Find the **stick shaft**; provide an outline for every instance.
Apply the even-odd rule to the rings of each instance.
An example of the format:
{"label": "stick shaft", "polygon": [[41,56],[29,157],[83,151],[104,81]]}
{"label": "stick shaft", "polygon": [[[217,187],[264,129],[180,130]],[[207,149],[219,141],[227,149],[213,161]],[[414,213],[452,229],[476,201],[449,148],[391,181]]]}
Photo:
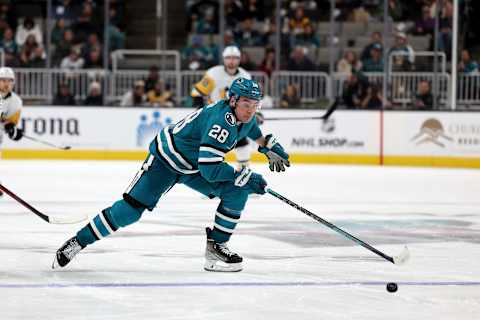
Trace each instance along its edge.
{"label": "stick shaft", "polygon": [[48,216],[42,213],[33,207],[14,193],[1,184],[0,185],[0,190],[4,191],[7,194],[15,200],[21,204],[35,214],[45,221],[50,222]]}
{"label": "stick shaft", "polygon": [[341,234],[351,240],[367,249],[372,252],[393,263],[394,263],[394,259],[390,256],[387,255],[363,241],[354,236],[333,224],[326,220],[320,217],[299,205],[276,192],[271,189],[267,188],[266,192],[277,198],[305,214],[310,217],[326,226],[331,229]]}
{"label": "stick shaft", "polygon": [[327,120],[333,112],[337,109],[338,105],[338,100],[335,100],[334,102],[327,110],[322,116],[304,117],[277,117],[265,118],[264,120],[272,121],[281,120]]}
{"label": "stick shaft", "polygon": [[49,146],[55,148],[63,150],[69,149],[69,148],[57,145],[40,139],[23,134],[23,137],[36,142]]}

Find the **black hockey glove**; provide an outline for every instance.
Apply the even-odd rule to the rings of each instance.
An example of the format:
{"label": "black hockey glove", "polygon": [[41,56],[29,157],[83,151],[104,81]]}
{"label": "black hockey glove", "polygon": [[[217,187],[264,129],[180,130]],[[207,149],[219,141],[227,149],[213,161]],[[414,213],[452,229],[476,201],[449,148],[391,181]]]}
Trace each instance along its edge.
{"label": "black hockey glove", "polygon": [[19,128],[17,128],[15,124],[11,123],[9,123],[4,126],[4,129],[7,134],[8,134],[9,138],[15,141],[16,141],[20,140],[23,136],[23,130]]}
{"label": "black hockey glove", "polygon": [[274,171],[278,172],[285,171],[285,166],[290,167],[289,157],[288,153],[286,153],[282,146],[278,142],[274,136],[270,134],[265,137],[266,141],[266,147],[258,147],[258,151],[265,154],[268,159],[269,163],[269,167],[272,172]]}
{"label": "black hockey glove", "polygon": [[254,173],[249,167],[245,167],[240,171],[235,173],[235,179],[234,184],[239,187],[248,187],[258,194],[265,194],[265,188],[267,184],[266,180],[260,174]]}

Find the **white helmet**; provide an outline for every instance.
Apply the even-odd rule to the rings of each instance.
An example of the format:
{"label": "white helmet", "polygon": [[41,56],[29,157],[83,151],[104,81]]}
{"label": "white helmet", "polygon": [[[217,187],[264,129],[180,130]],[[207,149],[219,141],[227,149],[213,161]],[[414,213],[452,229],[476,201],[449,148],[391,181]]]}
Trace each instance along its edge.
{"label": "white helmet", "polygon": [[13,69],[9,67],[1,67],[0,70],[0,79],[11,79],[14,83],[15,81],[15,75]]}
{"label": "white helmet", "polygon": [[230,57],[236,57],[240,58],[241,57],[241,53],[237,46],[226,46],[222,54],[223,58]]}

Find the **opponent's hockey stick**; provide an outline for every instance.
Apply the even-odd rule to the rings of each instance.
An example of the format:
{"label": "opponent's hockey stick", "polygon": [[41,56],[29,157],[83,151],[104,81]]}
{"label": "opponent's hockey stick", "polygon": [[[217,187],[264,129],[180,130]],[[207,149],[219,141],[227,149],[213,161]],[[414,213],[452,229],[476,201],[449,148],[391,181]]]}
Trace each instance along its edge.
{"label": "opponent's hockey stick", "polygon": [[64,150],[70,150],[71,148],[72,147],[67,145],[65,146],[62,145],[62,146],[51,143],[40,139],[23,134],[23,137],[36,142],[52,147],[57,149]]}
{"label": "opponent's hockey stick", "polygon": [[0,190],[1,190],[28,209],[33,213],[45,221],[51,224],[72,224],[80,222],[86,220],[88,217],[85,215],[77,216],[72,216],[52,217],[40,212],[18,196],[10,190],[1,184],[0,185]]}
{"label": "opponent's hockey stick", "polygon": [[327,120],[334,111],[338,108],[338,104],[339,104],[338,100],[335,100],[334,102],[327,110],[322,116],[306,117],[276,117],[264,118],[264,120],[272,121],[283,120]]}
{"label": "opponent's hockey stick", "polygon": [[305,214],[310,217],[344,236],[360,245],[394,264],[399,265],[406,263],[408,260],[410,255],[407,246],[405,246],[402,252],[397,256],[389,256],[354,236],[331,223],[325,220],[313,213],[281,195],[271,189],[266,188],[266,192],[277,198]]}

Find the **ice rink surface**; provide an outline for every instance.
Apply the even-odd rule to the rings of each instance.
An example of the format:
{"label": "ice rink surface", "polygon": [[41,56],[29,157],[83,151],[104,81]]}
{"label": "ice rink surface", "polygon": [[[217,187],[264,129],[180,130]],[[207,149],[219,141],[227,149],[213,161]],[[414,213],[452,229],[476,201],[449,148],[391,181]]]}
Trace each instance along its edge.
{"label": "ice rink surface", "polygon": [[[0,200],[0,319],[348,319],[478,319],[480,312],[480,171],[452,169],[402,168],[370,166],[319,166],[295,165],[283,174],[270,173],[266,165],[255,165],[254,169],[264,174],[271,188],[390,255],[397,255],[406,243],[411,251],[411,260],[404,266],[393,265],[269,195],[250,199],[229,246],[244,257],[244,269],[241,273],[222,274],[203,271],[205,240],[204,228],[211,225],[218,201],[205,199],[185,186],[177,186],[161,199],[155,211],[145,213],[140,222],[121,230],[83,250],[68,267],[57,272],[50,269],[56,249],[86,223],[71,225],[49,225],[5,195]],[[51,215],[88,214],[91,218],[119,198],[142,162],[31,161],[10,161],[0,160],[0,181],[40,210]],[[398,282],[399,292],[389,294],[385,288],[386,282]]]}

